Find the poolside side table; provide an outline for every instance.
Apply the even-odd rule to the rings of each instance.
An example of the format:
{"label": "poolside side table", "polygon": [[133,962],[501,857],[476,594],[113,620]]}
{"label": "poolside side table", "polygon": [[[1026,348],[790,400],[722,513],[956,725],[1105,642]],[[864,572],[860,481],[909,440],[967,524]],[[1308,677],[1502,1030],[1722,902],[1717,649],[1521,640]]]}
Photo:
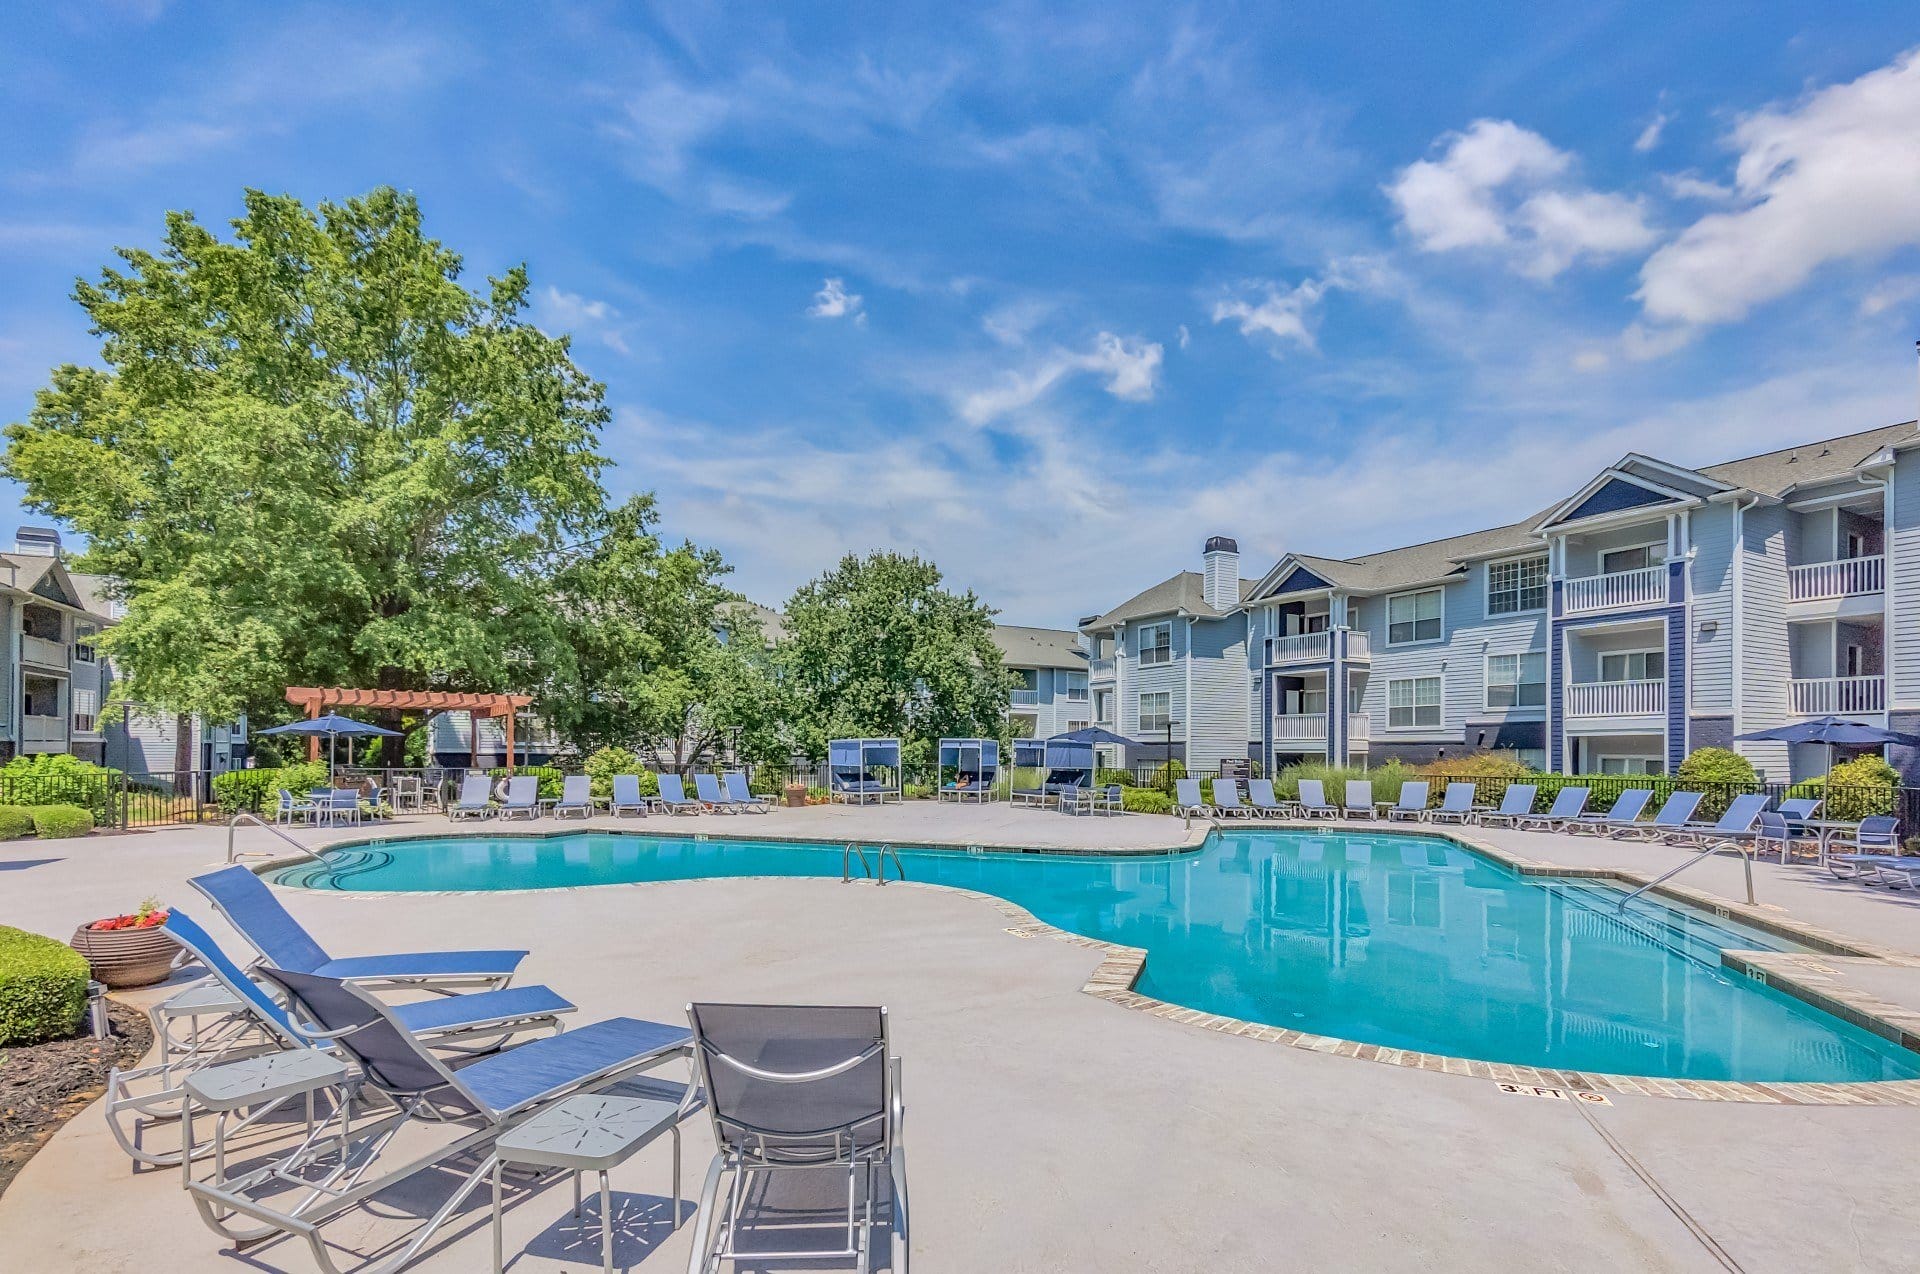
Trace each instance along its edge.
{"label": "poolside side table", "polygon": [[582,1214],[581,1174],[591,1170],[598,1175],[603,1274],[611,1274],[613,1249],[609,1172],[667,1131],[673,1138],[673,1229],[680,1223],[681,1175],[680,1123],[693,1108],[686,1085],[652,1079],[627,1083],[626,1088],[646,1091],[646,1096],[626,1096],[610,1093],[577,1095],[563,1100],[500,1136],[495,1143],[492,1226],[495,1274],[502,1272],[502,1174],[506,1165],[563,1169],[573,1176],[575,1218]]}
{"label": "poolside side table", "polygon": [[[1861,824],[1857,821],[1830,819],[1811,819],[1798,821],[1798,827],[1813,830],[1816,836],[1818,857],[1818,864],[1823,867],[1827,865],[1833,840],[1843,833],[1857,833]],[[1782,847],[1782,862],[1786,862],[1786,846]]]}
{"label": "poolside side table", "polygon": [[[185,1078],[182,1108],[182,1184],[189,1182],[194,1158],[193,1116],[196,1108],[216,1115],[212,1144],[213,1184],[219,1186],[225,1182],[225,1144],[230,1117],[243,1109],[252,1112],[240,1122],[242,1127],[270,1109],[295,1098],[305,1097],[307,1133],[311,1137],[316,1127],[315,1097],[321,1092],[346,1086],[353,1072],[343,1060],[319,1049],[306,1048],[278,1051],[253,1058],[204,1068]],[[342,1136],[345,1132],[345,1102],[341,1102]]]}

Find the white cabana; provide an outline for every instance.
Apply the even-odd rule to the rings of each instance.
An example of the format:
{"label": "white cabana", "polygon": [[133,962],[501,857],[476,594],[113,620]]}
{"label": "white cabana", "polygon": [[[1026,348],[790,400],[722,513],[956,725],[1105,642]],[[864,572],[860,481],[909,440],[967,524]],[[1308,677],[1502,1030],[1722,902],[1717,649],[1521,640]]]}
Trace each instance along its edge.
{"label": "white cabana", "polygon": [[830,800],[846,803],[880,803],[904,800],[900,740],[896,738],[873,738],[869,739],[840,739],[829,741],[829,762]]}
{"label": "white cabana", "polygon": [[972,738],[943,738],[938,743],[936,793],[939,800],[990,802],[999,767],[999,746],[996,740]]}

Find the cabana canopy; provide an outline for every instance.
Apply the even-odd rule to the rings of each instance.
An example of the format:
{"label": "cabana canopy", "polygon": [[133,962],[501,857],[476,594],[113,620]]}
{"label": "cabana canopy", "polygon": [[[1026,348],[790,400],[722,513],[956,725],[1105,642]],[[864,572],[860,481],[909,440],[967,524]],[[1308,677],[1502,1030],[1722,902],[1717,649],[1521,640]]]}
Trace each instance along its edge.
{"label": "cabana canopy", "polygon": [[828,757],[831,799],[861,803],[903,799],[901,753],[901,741],[897,737],[830,740]]}
{"label": "cabana canopy", "polygon": [[[975,738],[943,738],[938,742],[936,788],[939,799],[963,800],[969,798],[990,801],[993,784],[997,780],[999,765],[999,746],[996,740]],[[949,782],[948,773],[951,769],[954,777]]]}
{"label": "cabana canopy", "polygon": [[1077,788],[1091,785],[1094,777],[1095,762],[1094,744],[1064,735],[1044,740],[1032,739],[1016,740],[1014,744],[1014,764],[1016,768],[1035,768],[1045,771],[1041,791],[1050,792],[1065,788]]}

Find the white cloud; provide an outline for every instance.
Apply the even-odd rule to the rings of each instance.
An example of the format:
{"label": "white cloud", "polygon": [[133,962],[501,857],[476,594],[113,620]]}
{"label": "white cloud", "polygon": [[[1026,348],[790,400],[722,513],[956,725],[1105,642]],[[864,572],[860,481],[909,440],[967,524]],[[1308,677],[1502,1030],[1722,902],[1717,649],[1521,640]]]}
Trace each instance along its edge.
{"label": "white cloud", "polygon": [[1367,258],[1349,258],[1332,261],[1320,277],[1306,279],[1290,288],[1271,282],[1255,282],[1243,285],[1240,294],[1223,297],[1214,303],[1210,316],[1213,323],[1234,321],[1243,337],[1263,338],[1277,357],[1286,344],[1310,351],[1318,350],[1311,319],[1329,291],[1379,289],[1387,278],[1380,262]]}
{"label": "white cloud", "polygon": [[1633,147],[1636,152],[1645,153],[1652,151],[1659,145],[1665,128],[1672,118],[1670,114],[1663,112],[1655,115],[1635,139]]}
{"label": "white cloud", "polygon": [[1859,312],[1864,317],[1873,317],[1920,297],[1920,275],[1906,275],[1888,279],[1873,289],[1860,303]]}
{"label": "white cloud", "polygon": [[857,325],[865,325],[866,319],[862,295],[848,292],[842,279],[838,277],[828,277],[823,280],[822,288],[814,294],[813,303],[806,312],[813,317],[830,319],[849,318]]}
{"label": "white cloud", "polygon": [[1737,198],[1737,193],[1731,186],[1710,181],[1691,173],[1667,174],[1661,178],[1662,183],[1670,194],[1676,198],[1713,203],[1729,203]]}
{"label": "white cloud", "polygon": [[1004,376],[997,385],[963,394],[956,406],[961,417],[973,425],[986,425],[1033,405],[1063,381],[1076,374],[1093,374],[1103,378],[1105,392],[1127,401],[1149,401],[1154,395],[1164,355],[1164,346],[1137,338],[1124,338],[1102,330],[1087,351],[1056,349],[1032,368]]}
{"label": "white cloud", "polygon": [[1438,252],[1480,248],[1502,250],[1523,274],[1550,279],[1582,259],[1612,257],[1648,246],[1655,238],[1637,199],[1588,189],[1571,179],[1572,157],[1537,134],[1510,121],[1483,119],[1444,139],[1440,157],[1408,164],[1386,188],[1406,230],[1423,251]]}
{"label": "white cloud", "polygon": [[621,312],[606,301],[587,297],[548,285],[537,294],[535,308],[537,321],[544,331],[557,332],[588,334],[619,354],[628,355],[632,352],[617,324]]}
{"label": "white cloud", "polygon": [[1188,327],[1183,323],[1177,326],[1177,343],[1179,348],[1183,350],[1187,349],[1190,343],[1191,337]]}
{"label": "white cloud", "polygon": [[1057,302],[1043,297],[1024,297],[996,306],[981,318],[982,330],[1000,344],[1012,347],[1025,344],[1035,330],[1059,309]]}
{"label": "white cloud", "polygon": [[1876,260],[1899,247],[1920,244],[1920,54],[1919,48],[1855,80],[1821,89],[1790,105],[1770,107],[1741,119],[1730,132],[1728,144],[1739,153],[1733,177],[1740,207],[1703,216],[1644,262],[1637,296],[1647,317],[1657,322],[1700,325],[1738,321],[1754,307],[1797,290],[1817,269],[1834,262]]}

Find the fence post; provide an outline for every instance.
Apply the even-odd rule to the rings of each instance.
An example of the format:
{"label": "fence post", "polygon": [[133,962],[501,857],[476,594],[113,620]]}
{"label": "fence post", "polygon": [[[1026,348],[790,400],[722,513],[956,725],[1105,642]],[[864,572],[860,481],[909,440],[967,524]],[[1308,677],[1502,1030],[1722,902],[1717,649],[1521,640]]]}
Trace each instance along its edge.
{"label": "fence post", "polygon": [[120,773],[119,781],[120,789],[120,808],[119,829],[124,831],[129,829],[130,812],[129,782],[127,773],[123,769]]}

